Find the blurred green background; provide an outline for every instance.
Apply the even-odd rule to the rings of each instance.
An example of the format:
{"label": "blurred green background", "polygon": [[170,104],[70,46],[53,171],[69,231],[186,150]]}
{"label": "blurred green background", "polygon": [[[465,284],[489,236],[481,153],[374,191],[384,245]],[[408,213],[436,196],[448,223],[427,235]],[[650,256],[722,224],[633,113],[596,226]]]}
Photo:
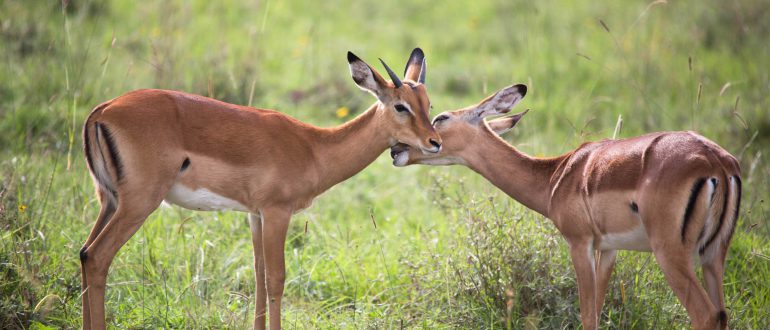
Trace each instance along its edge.
{"label": "blurred green background", "polygon": [[[79,250],[99,210],[82,156],[80,134],[83,119],[95,105],[137,88],[180,89],[234,103],[276,109],[314,125],[332,126],[353,118],[375,100],[353,85],[344,55],[348,49],[379,69],[378,56],[399,69],[415,46],[425,49],[429,68],[427,82],[435,114],[472,104],[498,89],[514,83],[526,83],[530,90],[519,108],[533,110],[506,138],[523,151],[536,155],[554,155],[573,149],[584,141],[612,137],[620,115],[622,120],[621,138],[659,130],[697,130],[740,158],[745,188],[740,222],[731,247],[725,285],[730,327],[740,329],[770,328],[770,227],[768,223],[770,119],[770,3],[762,0],[606,1],[398,1],[31,1],[3,0],[0,7],[0,328],[74,328],[80,326]],[[293,219],[286,248],[288,270],[283,320],[285,328],[580,328],[576,286],[565,243],[549,221],[517,204],[466,168],[392,167],[386,153],[362,173],[330,190]],[[248,226],[243,213],[192,212],[175,208],[160,208],[121,251],[112,266],[107,291],[108,323],[117,328],[247,328],[252,324],[254,284]],[[600,324],[608,329],[688,328],[690,322],[649,253],[621,252]]]}

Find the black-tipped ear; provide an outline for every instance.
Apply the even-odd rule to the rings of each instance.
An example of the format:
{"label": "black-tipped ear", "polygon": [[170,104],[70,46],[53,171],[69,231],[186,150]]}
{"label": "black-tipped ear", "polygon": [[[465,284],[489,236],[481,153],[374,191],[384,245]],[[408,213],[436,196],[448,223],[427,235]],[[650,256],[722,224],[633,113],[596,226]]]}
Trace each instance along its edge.
{"label": "black-tipped ear", "polygon": [[[526,95],[527,91],[527,86],[523,84],[517,84],[513,86],[513,87],[517,88],[522,98]],[[521,114],[523,114],[527,112],[529,110],[526,110],[526,111]]]}
{"label": "black-tipped ear", "polygon": [[518,84],[503,89],[488,97],[479,103],[471,113],[472,115],[472,119],[480,119],[486,117],[508,113],[512,107],[519,103],[522,98],[526,95],[527,89],[526,85]]}
{"label": "black-tipped ear", "polygon": [[347,57],[352,77],[354,81],[360,89],[370,92],[382,101],[383,93],[383,89],[387,84],[385,80],[371,67],[351,52],[348,52]]}
{"label": "black-tipped ear", "polygon": [[361,59],[355,55],[355,54],[350,51],[348,51],[347,54],[347,59],[349,63],[352,63],[356,61],[361,61]]}
{"label": "black-tipped ear", "polygon": [[425,83],[420,81],[421,79],[424,81],[423,67],[425,63],[425,57],[424,53],[421,48],[418,47],[413,50],[405,67],[404,72],[404,79],[409,79],[413,81],[418,82]]}
{"label": "black-tipped ear", "polygon": [[511,130],[526,113],[528,113],[529,109],[515,115],[497,119],[491,120],[487,123],[490,129],[496,133],[496,134],[501,135]]}

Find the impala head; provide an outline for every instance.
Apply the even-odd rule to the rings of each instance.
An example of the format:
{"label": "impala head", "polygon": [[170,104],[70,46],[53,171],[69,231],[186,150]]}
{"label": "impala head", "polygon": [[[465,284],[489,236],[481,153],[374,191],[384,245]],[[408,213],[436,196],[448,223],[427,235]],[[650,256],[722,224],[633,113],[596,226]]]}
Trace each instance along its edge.
{"label": "impala head", "polygon": [[430,103],[425,85],[425,76],[427,68],[424,55],[420,48],[415,48],[408,60],[402,80],[380,59],[391,80],[390,82],[386,80],[374,69],[352,53],[348,51],[348,60],[353,80],[360,88],[373,94],[378,100],[378,109],[384,116],[391,140],[391,145],[398,143],[403,143],[426,153],[438,153],[441,149],[441,138],[430,123],[429,115]]}
{"label": "impala head", "polygon": [[507,87],[486,98],[477,104],[463,109],[441,113],[433,119],[433,126],[443,139],[443,146],[440,153],[428,154],[416,151],[408,145],[400,143],[390,148],[394,166],[404,166],[412,164],[443,165],[466,164],[467,157],[473,157],[468,152],[473,150],[479,139],[486,139],[503,133],[513,128],[521,118],[528,110],[517,114],[484,122],[486,117],[505,114],[525,96],[527,89],[525,85],[520,84]]}

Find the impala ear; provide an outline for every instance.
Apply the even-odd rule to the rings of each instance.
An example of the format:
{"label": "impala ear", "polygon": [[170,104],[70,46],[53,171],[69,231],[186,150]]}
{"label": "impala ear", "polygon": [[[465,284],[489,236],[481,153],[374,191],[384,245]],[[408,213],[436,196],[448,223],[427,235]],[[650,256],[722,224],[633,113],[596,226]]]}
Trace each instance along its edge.
{"label": "impala ear", "polygon": [[495,132],[496,134],[501,135],[511,130],[526,113],[528,113],[529,109],[515,115],[491,120],[487,122],[487,124],[491,130]]}
{"label": "impala ear", "polygon": [[420,48],[415,48],[412,52],[404,70],[404,79],[409,79],[413,81],[425,84],[425,78],[427,67],[425,56],[423,52]]}
{"label": "impala ear", "polygon": [[379,99],[384,95],[383,90],[387,84],[380,74],[351,52],[347,52],[347,57],[349,64],[352,77],[354,81],[360,89],[370,92]]}
{"label": "impala ear", "polygon": [[482,101],[471,111],[472,119],[482,119],[489,116],[504,114],[509,112],[512,107],[519,103],[522,98],[526,95],[527,89],[526,85],[520,84],[507,87],[488,97]]}

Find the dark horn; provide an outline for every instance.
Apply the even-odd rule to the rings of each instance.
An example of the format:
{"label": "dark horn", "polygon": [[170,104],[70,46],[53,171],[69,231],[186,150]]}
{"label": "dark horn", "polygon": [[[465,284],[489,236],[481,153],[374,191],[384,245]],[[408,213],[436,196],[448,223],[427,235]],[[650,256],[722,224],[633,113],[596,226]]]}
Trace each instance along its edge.
{"label": "dark horn", "polygon": [[389,76],[393,82],[396,88],[400,88],[402,85],[402,83],[398,76],[392,71],[384,61],[380,58],[380,61],[388,73]]}
{"label": "dark horn", "polygon": [[421,69],[419,77],[418,82],[422,84],[425,84],[426,75],[427,67],[426,59],[424,57],[422,61]]}

